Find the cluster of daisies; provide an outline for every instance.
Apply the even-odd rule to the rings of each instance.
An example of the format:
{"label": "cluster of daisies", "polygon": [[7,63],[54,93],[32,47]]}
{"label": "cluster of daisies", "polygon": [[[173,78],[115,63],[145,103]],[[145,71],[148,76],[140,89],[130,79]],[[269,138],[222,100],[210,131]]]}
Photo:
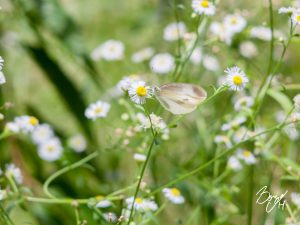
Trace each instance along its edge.
{"label": "cluster of daisies", "polygon": [[291,22],[295,25],[300,25],[300,8],[292,7],[281,7],[278,11],[279,14],[289,14],[291,19]]}
{"label": "cluster of daisies", "polygon": [[[17,167],[13,164],[8,164],[5,166],[5,170],[3,172],[0,168],[0,176],[4,176],[8,178],[9,179],[13,179],[16,184],[22,184],[23,180],[23,176],[21,172],[20,168]],[[7,196],[9,192],[7,190],[1,189],[0,190],[0,201],[5,199]]]}
{"label": "cluster of daisies", "polygon": [[[6,124],[5,132],[9,135],[10,134],[22,133],[30,135],[33,142],[37,147],[38,151],[38,154],[40,158],[46,161],[52,162],[58,160],[62,157],[64,148],[60,140],[56,135],[52,127],[48,124],[44,123],[45,124],[40,124],[37,118],[32,116],[24,115],[23,116],[15,117],[13,121]],[[86,148],[86,140],[82,135],[78,134],[79,135],[72,136],[68,141],[68,146],[73,150],[78,153],[83,152]]]}

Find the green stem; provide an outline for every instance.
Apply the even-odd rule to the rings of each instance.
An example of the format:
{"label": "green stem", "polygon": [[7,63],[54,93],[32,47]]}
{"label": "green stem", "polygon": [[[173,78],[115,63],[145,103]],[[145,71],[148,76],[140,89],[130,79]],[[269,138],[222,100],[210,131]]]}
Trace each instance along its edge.
{"label": "green stem", "polygon": [[133,215],[134,209],[135,201],[139,192],[140,187],[144,174],[146,168],[150,158],[154,144],[155,144],[155,140],[157,135],[157,133],[155,133],[152,140],[151,144],[149,148],[145,163],[143,165],[140,175],[138,179],[138,183],[135,192],[132,204],[130,211],[129,219],[128,220],[127,225],[129,225],[131,221]]}
{"label": "green stem", "polygon": [[98,152],[94,152],[81,160],[62,169],[56,172],[48,178],[45,182],[43,186],[44,193],[50,198],[55,198],[53,199],[57,198],[49,192],[49,187],[52,182],[57,178],[63,174],[69,172],[69,171],[81,166],[87,162],[93,159],[98,156],[99,153]]}
{"label": "green stem", "polygon": [[219,154],[214,158],[204,164],[199,166],[195,169],[187,173],[168,183],[156,189],[147,195],[151,196],[159,192],[165,188],[172,186],[183,180],[184,180],[198,173],[204,169],[211,165],[216,161],[233,152],[241,145],[246,143],[262,135],[275,131],[282,129],[285,126],[289,124],[280,124],[265,130],[236,144],[232,147],[227,150],[228,151],[223,151],[223,152]]}

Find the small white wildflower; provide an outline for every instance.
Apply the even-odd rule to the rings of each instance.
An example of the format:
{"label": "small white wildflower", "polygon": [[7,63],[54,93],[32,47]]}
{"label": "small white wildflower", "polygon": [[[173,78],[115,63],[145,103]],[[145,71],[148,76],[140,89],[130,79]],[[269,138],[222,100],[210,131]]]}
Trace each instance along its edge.
{"label": "small white wildflower", "polygon": [[6,198],[7,192],[5,190],[1,190],[0,188],[0,201],[4,200]]}
{"label": "small white wildflower", "polygon": [[238,33],[240,32],[246,27],[247,23],[247,22],[244,17],[243,17],[239,15],[226,15],[224,21],[224,27],[230,31],[228,32]]}
{"label": "small white wildflower", "polygon": [[149,211],[156,211],[158,208],[157,204],[152,200],[144,200],[144,211],[148,212]]}
{"label": "small white wildflower", "polygon": [[134,198],[133,196],[131,197],[126,199],[125,201],[127,205],[127,208],[130,209],[131,209],[132,205],[133,204],[135,205],[134,206],[135,210],[140,211],[144,211],[145,207],[145,200],[139,197],[136,198],[134,202],[134,203],[133,202]]}
{"label": "small white wildflower", "polygon": [[249,108],[253,106],[254,104],[254,98],[251,96],[246,96],[239,98],[234,105],[234,107],[236,111],[240,111],[244,108]]}
{"label": "small white wildflower", "polygon": [[54,137],[41,144],[38,148],[38,154],[40,157],[42,159],[50,162],[55,161],[61,158],[63,152],[63,148],[59,139],[55,137]]}
{"label": "small white wildflower", "polygon": [[217,58],[213,56],[207,55],[206,54],[203,58],[203,65],[207,70],[212,71],[214,72],[219,70],[220,68],[219,62]]}
{"label": "small white wildflower", "polygon": [[300,12],[298,11],[299,12],[294,12],[291,17],[292,21],[295,25],[300,25]]}
{"label": "small white wildflower", "polygon": [[137,52],[132,55],[131,60],[135,63],[140,63],[150,59],[154,54],[154,49],[150,47],[146,47],[148,48],[144,48]]}
{"label": "small white wildflower", "polygon": [[80,153],[85,151],[87,146],[87,143],[83,135],[79,134],[72,136],[68,141],[68,146],[75,151],[75,152]]}
{"label": "small white wildflower", "polygon": [[134,157],[134,160],[138,162],[142,162],[146,161],[146,155],[139,153],[135,153],[133,157]]}
{"label": "small white wildflower", "polygon": [[112,61],[119,60],[123,59],[124,55],[124,45],[122,42],[115,40],[108,40],[96,48],[91,54],[91,58],[96,61],[102,58],[108,61]]}
{"label": "small white wildflower", "polygon": [[238,171],[242,169],[242,166],[240,162],[237,157],[233,156],[231,156],[228,160],[228,167],[235,171]]}
{"label": "small white wildflower", "polygon": [[254,155],[252,154],[253,153],[247,150],[239,150],[237,154],[237,157],[242,160],[247,164],[252,165],[250,164],[255,164],[257,160],[256,159]]}
{"label": "small white wildflower", "polygon": [[199,65],[201,62],[203,57],[202,50],[200,47],[196,47],[198,48],[195,48],[190,57],[190,61],[195,65]]}
{"label": "small white wildflower", "polygon": [[248,79],[246,75],[243,70],[242,70],[238,67],[234,66],[236,67],[228,68],[224,71],[227,75],[227,84],[229,85],[230,89],[236,91],[240,91],[244,89],[249,80]]}
{"label": "small white wildflower", "polygon": [[151,68],[153,72],[160,74],[166,74],[172,71],[174,67],[174,59],[172,55],[168,53],[161,53],[156,55],[151,59],[150,64],[150,68]]}
{"label": "small white wildflower", "polygon": [[32,139],[35,144],[40,144],[46,141],[54,136],[54,132],[50,125],[48,124],[40,124],[42,125],[38,125],[33,131],[31,135]]}
{"label": "small white wildflower", "polygon": [[6,79],[2,71],[0,71],[0,85],[6,83]]}
{"label": "small white wildflower", "polygon": [[100,201],[96,204],[97,209],[98,208],[107,208],[111,206],[112,206],[112,202],[109,200],[102,200]]}
{"label": "small white wildflower", "polygon": [[279,7],[278,13],[281,14],[291,14],[296,11],[298,10],[294,7],[281,7],[280,9]]}
{"label": "small white wildflower", "polygon": [[258,53],[258,51],[256,45],[252,42],[248,41],[244,41],[246,42],[241,43],[239,47],[239,51],[242,56],[246,58],[251,58],[255,57]]}
{"label": "small white wildflower", "polygon": [[224,42],[228,45],[231,45],[233,37],[235,33],[230,31],[230,30],[225,27],[223,23],[216,22],[212,22],[209,28],[210,31],[213,35],[214,36]]}
{"label": "small white wildflower", "polygon": [[272,36],[271,29],[268,27],[260,26],[256,26],[258,27],[253,27],[250,31],[250,35],[251,37],[260,39],[266,41],[270,41]]}
{"label": "small white wildflower", "polygon": [[118,83],[117,86],[118,89],[125,92],[128,91],[129,88],[132,84],[133,83],[137,81],[141,81],[141,77],[139,75],[133,74],[132,75],[123,77]]}
{"label": "small white wildflower", "polygon": [[297,109],[295,110],[300,110],[300,94],[297,94],[293,99],[295,108]]}
{"label": "small white wildflower", "polygon": [[98,118],[102,118],[106,117],[110,109],[110,104],[106,102],[100,100],[96,102],[89,105],[87,109],[85,111],[85,116],[89,119],[96,120]]}
{"label": "small white wildflower", "polygon": [[293,140],[293,141],[298,139],[300,135],[299,132],[296,127],[295,124],[290,124],[286,126],[285,125],[284,130],[287,135],[289,139]]}
{"label": "small white wildflower", "polygon": [[147,84],[143,81],[139,81],[132,83],[129,89],[128,88],[128,93],[132,101],[136,103],[137,104],[143,104],[146,102],[146,98],[152,97],[151,96],[151,88],[148,86],[145,85]]}
{"label": "small white wildflower", "polygon": [[6,167],[5,172],[5,176],[9,177],[13,177],[15,181],[19,184],[21,184],[23,181],[23,176],[21,172],[20,168],[16,167],[14,164],[7,164]]}
{"label": "small white wildflower", "polygon": [[193,0],[192,3],[192,7],[195,13],[199,14],[200,15],[204,14],[207,15],[211,16],[215,14],[216,10],[216,9],[213,3],[207,0]]}
{"label": "small white wildflower", "polygon": [[2,56],[0,56],[0,72],[2,70],[4,62],[4,58],[3,60]]}
{"label": "small white wildflower", "polygon": [[164,34],[163,36],[164,40],[169,41],[175,41],[183,37],[186,32],[186,27],[184,23],[183,22],[180,22],[176,23],[172,23],[166,26],[164,30]]}
{"label": "small white wildflower", "polygon": [[116,214],[112,212],[107,212],[109,213],[103,213],[103,215],[106,221],[110,223],[116,223],[117,221],[117,215]]}
{"label": "small white wildflower", "polygon": [[7,124],[6,122],[5,129],[6,129],[10,132],[14,133],[18,133],[20,130],[20,128],[17,123],[13,122],[8,122]]}
{"label": "small white wildflower", "polygon": [[181,194],[180,190],[176,188],[165,188],[164,187],[163,192],[166,198],[172,202],[172,203],[177,204],[183,204],[185,201],[184,197]]}
{"label": "small white wildflower", "polygon": [[38,126],[39,122],[36,117],[31,116],[23,115],[25,116],[16,117],[14,120],[14,121],[22,132],[26,133],[31,132]]}
{"label": "small white wildflower", "polygon": [[300,208],[300,193],[298,193],[292,192],[290,196],[291,196],[291,200],[293,203],[294,204],[299,208]]}
{"label": "small white wildflower", "polygon": [[224,135],[216,135],[214,139],[214,142],[218,144],[220,143],[224,143],[228,148],[232,147],[232,144],[229,137]]}
{"label": "small white wildflower", "polygon": [[233,141],[236,143],[238,143],[242,141],[255,135],[255,132],[248,130],[245,126],[241,126],[240,128],[239,126],[239,130],[238,128],[233,135]]}

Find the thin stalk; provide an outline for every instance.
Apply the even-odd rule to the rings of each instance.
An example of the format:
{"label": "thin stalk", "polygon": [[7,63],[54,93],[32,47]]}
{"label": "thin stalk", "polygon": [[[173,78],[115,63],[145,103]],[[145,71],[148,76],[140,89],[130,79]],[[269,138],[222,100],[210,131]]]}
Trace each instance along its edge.
{"label": "thin stalk", "polygon": [[235,144],[234,146],[230,148],[226,151],[224,151],[218,155],[214,158],[204,164],[203,164],[199,166],[193,170],[189,172],[166,184],[161,186],[150,193],[147,195],[151,196],[159,192],[163,189],[174,185],[181,181],[186,179],[198,173],[214,163],[216,161],[231,153],[233,153],[239,146],[248,142],[262,135],[276,131],[281,129],[285,126],[289,124],[289,123],[285,124],[280,124],[265,130],[244,140],[239,143]]}
{"label": "thin stalk", "polygon": [[49,188],[50,184],[57,178],[63,174],[68,172],[76,168],[81,166],[87,162],[93,159],[99,155],[99,153],[98,152],[94,152],[81,160],[75,163],[65,167],[62,169],[56,172],[48,178],[45,182],[43,186],[44,193],[50,198],[54,198],[55,199],[56,197],[50,193]]}
{"label": "thin stalk", "polygon": [[141,183],[144,175],[145,170],[149,161],[152,151],[154,146],[157,133],[155,133],[152,140],[151,144],[148,151],[145,163],[144,163],[139,177],[137,186],[135,192],[132,204],[130,211],[129,219],[128,220],[127,225],[129,225],[131,221],[133,215],[134,209],[135,201],[139,192]]}

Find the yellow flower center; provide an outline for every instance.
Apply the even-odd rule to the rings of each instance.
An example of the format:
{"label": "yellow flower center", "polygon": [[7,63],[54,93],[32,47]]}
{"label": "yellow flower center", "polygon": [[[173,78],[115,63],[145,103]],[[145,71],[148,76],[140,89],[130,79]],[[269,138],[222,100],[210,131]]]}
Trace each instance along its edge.
{"label": "yellow flower center", "polygon": [[243,152],[243,156],[247,158],[251,156],[251,152],[246,150],[244,151]]}
{"label": "yellow flower center", "polygon": [[97,114],[102,112],[103,111],[101,107],[99,107],[95,109],[95,113],[97,113]]}
{"label": "yellow flower center", "polygon": [[207,8],[209,7],[209,2],[206,0],[205,0],[200,3],[202,7]]}
{"label": "yellow flower center", "polygon": [[103,196],[102,195],[98,195],[95,197],[97,201],[99,201],[103,199]]}
{"label": "yellow flower center", "polygon": [[176,188],[172,188],[171,191],[172,195],[177,197],[181,195],[180,191]]}
{"label": "yellow flower center", "polygon": [[144,201],[140,198],[136,198],[135,202],[139,204],[140,204]]}
{"label": "yellow flower center", "polygon": [[47,150],[49,151],[47,152],[52,152],[56,149],[52,146],[49,146]]}
{"label": "yellow flower center", "polygon": [[240,75],[237,75],[233,76],[233,82],[234,84],[239,86],[240,85],[243,83],[243,80],[241,76]]}
{"label": "yellow flower center", "polygon": [[35,117],[30,117],[29,119],[29,123],[34,126],[39,124],[37,123],[39,122]]}
{"label": "yellow flower center", "polygon": [[137,95],[141,97],[143,97],[147,95],[147,91],[146,87],[142,86],[139,86],[136,90]]}
{"label": "yellow flower center", "polygon": [[235,25],[236,23],[237,25],[238,20],[237,22],[237,17],[236,19],[235,17],[231,19],[231,23]]}
{"label": "yellow flower center", "polygon": [[300,16],[299,14],[296,18],[297,21],[300,22]]}

